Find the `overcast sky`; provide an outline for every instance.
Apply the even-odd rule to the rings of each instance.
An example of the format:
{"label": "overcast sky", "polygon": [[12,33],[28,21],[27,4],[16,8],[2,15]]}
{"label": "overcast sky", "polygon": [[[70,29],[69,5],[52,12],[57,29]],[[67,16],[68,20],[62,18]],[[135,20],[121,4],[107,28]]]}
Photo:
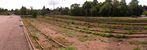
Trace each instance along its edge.
{"label": "overcast sky", "polygon": [[[53,8],[53,4],[57,5],[54,7],[70,7],[71,4],[76,3],[82,4],[87,0],[0,0],[0,6],[1,8],[14,9],[18,9],[22,7],[22,6],[26,6],[28,8],[32,7],[31,6],[36,9],[40,9],[44,6],[45,6],[51,9]],[[139,4],[143,5],[147,5],[147,0],[139,0]],[[97,0],[100,2],[106,1],[104,0]],[[132,0],[126,0],[126,2],[130,2]],[[89,0],[87,1],[91,1],[93,0]]]}

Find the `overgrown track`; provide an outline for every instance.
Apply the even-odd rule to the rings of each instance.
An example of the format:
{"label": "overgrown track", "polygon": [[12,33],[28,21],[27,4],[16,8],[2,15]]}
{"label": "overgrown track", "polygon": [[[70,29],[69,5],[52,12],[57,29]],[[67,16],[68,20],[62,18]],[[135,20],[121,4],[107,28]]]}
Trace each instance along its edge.
{"label": "overgrown track", "polygon": [[[30,27],[27,21],[25,21],[27,20],[23,21],[27,31],[28,31],[29,35],[33,38],[32,36],[34,36],[31,34],[35,33],[29,30],[30,28],[28,27]],[[37,44],[38,46],[39,44],[40,49],[43,50],[44,47],[39,43],[37,39],[34,39]]]}
{"label": "overgrown track", "polygon": [[[147,24],[146,22],[147,21],[146,18],[142,18],[142,19],[141,18],[140,19],[137,19],[137,18],[131,18],[131,17],[81,17],[81,16],[67,16],[67,15],[51,15],[50,17],[54,17],[54,18],[61,18],[61,19],[79,20],[80,21],[90,22],[90,23],[124,24],[124,25],[127,24],[128,25],[128,24],[131,25],[131,24],[134,25],[134,24],[138,24],[139,23],[139,25],[144,25]],[[140,24],[140,23],[142,23]]]}
{"label": "overgrown track", "polygon": [[[104,35],[105,36],[105,34],[102,33],[102,34],[98,34],[98,32],[103,32],[103,31],[100,31],[98,30],[95,33],[93,31],[89,30],[89,28],[86,29],[85,31],[84,28],[79,28],[80,25],[82,27],[88,24],[89,27],[89,23],[86,24],[86,22],[77,22],[75,20],[64,19],[62,18],[60,19],[60,17],[58,18],[56,17],[54,18],[54,17],[48,17],[47,19],[44,19],[44,20],[42,19],[43,21],[46,21],[47,23],[50,23],[50,21],[56,22],[55,23],[51,23],[52,24],[59,26],[59,27],[63,27],[63,28],[71,29],[71,30],[76,30],[76,31],[85,32],[86,33],[94,34],[94,35],[102,35],[103,36]],[[114,36],[114,37],[120,36],[121,35],[121,36],[128,37],[128,38],[144,38],[144,37],[147,37],[147,33],[144,32],[135,32],[134,31],[133,32],[131,31],[129,32],[129,31],[125,33],[125,32],[123,33],[123,32],[110,32],[111,33],[111,35],[109,34],[111,37]],[[138,28],[142,30],[145,31],[144,28],[142,26],[141,27],[139,26],[139,27],[137,27]],[[95,26],[90,24],[90,26],[94,26],[94,27],[101,27],[101,26],[97,26],[95,25]],[[131,26],[131,28],[135,28],[131,30],[134,30],[136,27],[134,27],[134,23],[133,26]],[[76,27],[72,27],[71,25],[75,25]],[[81,23],[85,23],[85,25],[82,25]],[[68,26],[64,26],[64,25],[68,25]],[[138,35],[134,35],[134,34],[138,34]],[[123,27],[125,27],[124,25]],[[144,35],[142,35],[143,33]],[[130,26],[130,25],[127,25]],[[130,29],[130,28],[127,28]],[[121,34],[124,34],[124,35]],[[57,23],[59,23],[57,24]],[[143,25],[145,25],[143,24]],[[68,27],[68,26],[70,26]],[[47,20],[48,19],[48,20]],[[78,21],[78,20],[77,20]],[[55,24],[56,23],[56,24]],[[81,24],[81,25],[80,24]],[[137,24],[138,25],[138,24]],[[142,24],[141,24],[142,25]],[[79,25],[79,26],[78,25]],[[78,27],[77,27],[78,26]],[[117,29],[116,30],[117,30]],[[119,35],[120,34],[120,35]],[[128,35],[129,34],[129,35]]]}
{"label": "overgrown track", "polygon": [[[57,44],[58,46],[55,47],[67,47],[61,43],[55,40],[54,38],[51,37],[52,37],[41,32],[40,30],[37,29],[34,25],[33,26],[31,22],[29,22],[28,20],[23,20],[29,24],[29,26],[30,26],[35,29],[36,31],[39,31],[40,34],[43,35],[45,38],[48,39],[48,41],[52,41],[53,43]],[[36,42],[41,45],[38,41]],[[42,49],[45,47],[41,46]],[[26,27],[28,27],[26,26]],[[27,29],[28,29],[28,28]],[[55,45],[54,46],[55,46]]]}

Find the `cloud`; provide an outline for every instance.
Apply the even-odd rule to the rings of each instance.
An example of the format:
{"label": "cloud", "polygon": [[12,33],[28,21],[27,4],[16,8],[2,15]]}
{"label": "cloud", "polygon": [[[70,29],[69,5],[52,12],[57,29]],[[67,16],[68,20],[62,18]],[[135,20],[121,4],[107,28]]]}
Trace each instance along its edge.
{"label": "cloud", "polygon": [[[35,8],[38,9],[42,9],[43,6],[45,6],[52,9],[53,7],[53,3],[55,6],[56,7],[70,7],[71,4],[77,3],[82,5],[86,0],[5,0],[0,0],[0,7],[3,8],[12,9],[16,9],[17,7],[17,9],[22,7],[20,6],[27,6],[25,7],[30,8],[31,5],[35,10]],[[139,2],[139,4],[143,5],[147,5],[147,1],[145,0],[138,0]],[[102,2],[106,0],[104,0],[98,0],[98,2]],[[128,3],[132,0],[126,0],[127,4]],[[92,0],[87,0],[88,1],[94,1]]]}

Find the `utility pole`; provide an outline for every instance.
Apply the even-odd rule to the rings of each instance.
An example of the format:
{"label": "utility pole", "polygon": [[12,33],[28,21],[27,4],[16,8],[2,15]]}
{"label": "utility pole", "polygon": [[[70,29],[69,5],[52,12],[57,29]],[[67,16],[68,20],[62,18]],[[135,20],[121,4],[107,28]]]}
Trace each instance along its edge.
{"label": "utility pole", "polygon": [[53,5],[53,9],[55,9],[55,4],[54,0],[52,0]]}

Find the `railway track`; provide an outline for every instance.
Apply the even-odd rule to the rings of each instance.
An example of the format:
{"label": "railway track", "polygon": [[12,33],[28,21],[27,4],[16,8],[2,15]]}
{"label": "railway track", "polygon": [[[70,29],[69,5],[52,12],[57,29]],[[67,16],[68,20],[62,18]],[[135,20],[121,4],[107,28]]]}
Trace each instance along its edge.
{"label": "railway track", "polygon": [[[60,47],[64,47],[65,49],[66,46],[52,38],[50,35],[45,35],[47,34],[41,33],[43,32],[39,30],[33,25],[31,24],[33,23],[31,23],[27,20],[24,21],[27,22],[29,25],[30,26],[40,33],[42,35],[48,40],[48,43],[50,41],[55,44],[56,44]],[[38,44],[41,45],[40,42],[37,41]],[[44,47],[42,45],[41,49],[42,47],[42,50],[43,50]],[[27,27],[27,29],[28,29],[28,28]],[[54,46],[55,46],[55,45],[54,44]]]}
{"label": "railway track", "polygon": [[[111,33],[113,37],[122,36],[128,38],[143,38],[147,37],[147,33],[135,33],[129,34],[126,32],[127,33],[117,32],[113,32]],[[59,24],[61,25],[55,24],[53,24],[58,26],[61,27],[68,29],[77,31],[82,32],[88,33],[86,32],[88,31],[84,32],[86,31],[80,31],[84,29],[80,28],[75,28],[73,27],[61,26],[65,24]],[[95,33],[87,32],[91,34],[97,35],[97,33]],[[102,33],[106,31],[96,31]],[[139,35],[134,35],[134,34],[138,34]],[[41,21],[41,20],[42,19],[38,20]],[[143,34],[145,35],[142,35]]]}

